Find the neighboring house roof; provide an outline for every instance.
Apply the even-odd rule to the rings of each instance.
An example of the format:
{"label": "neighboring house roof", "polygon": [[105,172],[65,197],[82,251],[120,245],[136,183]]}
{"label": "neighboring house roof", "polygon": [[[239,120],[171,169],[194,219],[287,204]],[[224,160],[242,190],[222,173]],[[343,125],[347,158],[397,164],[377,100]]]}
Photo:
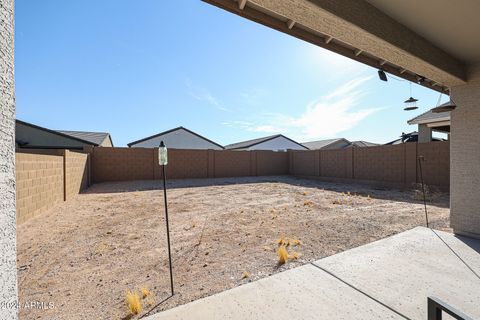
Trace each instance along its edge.
{"label": "neighboring house roof", "polygon": [[[407,123],[411,125],[414,124],[424,124],[429,123],[446,121],[450,121],[450,111],[446,112],[436,113],[432,112],[432,109],[429,110],[409,120]],[[446,105],[448,102],[441,105],[440,106]]]}
{"label": "neighboring house roof", "polygon": [[[389,142],[384,145],[393,145],[410,142],[418,142],[418,132],[414,131],[415,132],[407,133],[402,133],[401,137],[400,138],[390,142]],[[445,141],[445,139],[437,138],[433,137],[432,140],[433,141]]]}
{"label": "neighboring house roof", "polygon": [[105,132],[92,132],[76,131],[60,130],[56,130],[57,132],[73,137],[86,141],[88,141],[93,144],[96,145],[100,145],[108,138],[110,141],[113,147],[113,143],[110,134]]}
{"label": "neighboring house roof", "polygon": [[276,134],[278,135],[274,135],[255,139],[249,140],[244,141],[232,144],[227,145],[226,144],[225,149],[235,150],[233,149],[245,149],[274,139],[280,137],[282,137],[300,146],[308,149],[309,148],[305,146],[281,134]]}
{"label": "neighboring house roof", "polygon": [[223,146],[217,143],[186,128],[182,126],[180,126],[175,128],[153,135],[136,141],[126,144],[130,147],[133,145],[161,136],[166,134],[180,130],[183,130],[192,134],[204,140],[208,141],[208,142],[216,145],[222,149],[226,149]]}
{"label": "neighboring house roof", "polygon": [[365,141],[353,141],[346,147],[365,147],[378,146],[379,144],[369,142]]}
{"label": "neighboring house roof", "polygon": [[334,139],[330,139],[322,140],[307,142],[302,143],[302,145],[303,145],[310,149],[315,150],[322,149],[327,147],[338,142],[343,141],[348,144],[351,142],[344,138],[336,138]]}
{"label": "neighboring house roof", "polygon": [[[62,132],[49,129],[23,121],[16,119],[16,122],[20,124],[34,128],[40,130],[56,135],[66,138],[72,139],[85,144],[91,145],[98,146],[98,144],[92,142],[84,139],[63,133]],[[28,142],[20,141],[16,141],[21,145],[27,143],[28,146]]]}

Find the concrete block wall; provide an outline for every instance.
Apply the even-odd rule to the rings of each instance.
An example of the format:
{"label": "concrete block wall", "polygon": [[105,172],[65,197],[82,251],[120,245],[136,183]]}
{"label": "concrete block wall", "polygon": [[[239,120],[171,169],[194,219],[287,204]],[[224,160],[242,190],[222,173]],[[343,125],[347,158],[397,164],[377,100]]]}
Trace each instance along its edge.
{"label": "concrete block wall", "polygon": [[289,157],[287,153],[281,152],[260,151],[256,151],[253,153],[256,156],[255,161],[256,166],[255,171],[256,175],[268,176],[269,175],[279,175],[288,174],[289,170]]}
{"label": "concrete block wall", "polygon": [[92,174],[92,182],[119,181],[142,180],[147,180],[154,179],[155,174],[154,165],[155,149],[145,148],[94,148],[91,154],[92,160],[91,164]]}
{"label": "concrete block wall", "polygon": [[[450,182],[450,142],[431,142],[429,143],[419,143],[417,149],[417,154],[424,157],[424,161],[422,161],[422,171],[424,180],[427,185],[444,186],[449,186]],[[417,181],[420,181],[420,171],[418,167],[417,172]],[[419,165],[417,160],[417,166]]]}
{"label": "concrete block wall", "polygon": [[16,167],[17,195],[16,199],[17,213],[17,224],[23,223],[31,218],[40,214],[54,206],[58,203],[70,199],[84,189],[88,187],[89,183],[89,156],[87,153],[75,152],[64,150],[33,150],[26,152],[16,152]]}
{"label": "concrete block wall", "polygon": [[292,151],[291,154],[291,173],[295,175],[304,176],[315,176],[315,165],[316,167],[315,158],[315,151]]}
{"label": "concrete block wall", "polygon": [[369,147],[367,148],[352,148],[353,152],[353,178],[360,180],[368,180],[384,182],[403,183],[405,182],[405,144],[398,145]]}
{"label": "concrete block wall", "polygon": [[379,146],[364,148],[351,148],[336,150],[290,151],[290,174],[300,176],[324,178],[328,180],[363,182],[390,186],[409,187],[420,181],[418,166],[418,156],[423,155],[425,160],[422,164],[424,180],[426,184],[439,187],[445,189],[449,189],[449,142],[431,142],[429,143],[410,143],[388,146]]}
{"label": "concrete block wall", "polygon": [[89,184],[89,156],[87,153],[65,150],[64,157],[64,169],[65,179],[64,188],[65,186],[64,197],[66,201],[78,194],[83,190],[87,188]]}
{"label": "concrete block wall", "polygon": [[[168,178],[182,179],[189,178],[205,178],[209,177],[209,163],[210,159],[213,159],[213,151],[205,150],[175,150],[171,149],[168,154],[168,158],[169,163],[166,168],[166,174]],[[154,156],[153,163],[156,173],[153,179],[162,179],[161,168],[158,164],[158,149],[154,149]]]}
{"label": "concrete block wall", "polygon": [[63,156],[59,155],[47,155],[23,153],[16,153],[16,160],[17,202],[17,224],[20,224],[40,213],[52,207],[57,203],[64,200],[64,195],[63,184],[64,180],[63,161]]}
{"label": "concrete block wall", "polygon": [[226,150],[222,151],[214,151],[214,173],[213,177],[238,177],[254,175],[251,171],[251,167],[250,163],[251,159],[250,151],[235,151]]}
{"label": "concrete block wall", "polygon": [[[200,150],[169,149],[169,163],[166,169],[168,179],[203,178],[235,177],[246,176],[284,175],[289,173],[289,155],[285,152],[261,151]],[[158,148],[94,148],[91,154],[92,182],[122,181],[137,180],[153,180],[162,178],[161,168],[158,164]]]}
{"label": "concrete block wall", "polygon": [[326,150],[318,151],[319,153],[318,162],[319,160],[319,167],[318,176],[333,178],[349,179],[353,177],[353,169],[352,165],[353,161],[353,149],[342,149],[340,150]]}

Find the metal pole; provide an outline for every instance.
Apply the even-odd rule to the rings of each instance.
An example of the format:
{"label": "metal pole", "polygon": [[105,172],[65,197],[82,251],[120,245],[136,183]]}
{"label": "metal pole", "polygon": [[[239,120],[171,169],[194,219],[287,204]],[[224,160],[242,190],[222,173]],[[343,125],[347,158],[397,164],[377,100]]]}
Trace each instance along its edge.
{"label": "metal pole", "polygon": [[426,198],[425,190],[423,177],[422,166],[421,162],[425,159],[424,158],[423,156],[419,156],[418,158],[420,174],[421,182],[422,186],[423,198],[425,213],[426,225],[428,229],[429,226],[428,215],[427,211]]}
{"label": "metal pole", "polygon": [[172,262],[171,256],[170,239],[169,225],[168,210],[167,201],[166,182],[165,165],[162,165],[163,180],[164,200],[165,209],[166,225],[167,238],[168,248],[169,266],[170,274],[171,294],[173,297],[174,293],[173,275]]}

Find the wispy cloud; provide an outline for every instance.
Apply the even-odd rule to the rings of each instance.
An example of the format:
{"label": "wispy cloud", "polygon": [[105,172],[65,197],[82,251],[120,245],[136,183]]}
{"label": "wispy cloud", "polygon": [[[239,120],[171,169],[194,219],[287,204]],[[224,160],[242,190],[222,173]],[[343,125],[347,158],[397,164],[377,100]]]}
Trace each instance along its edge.
{"label": "wispy cloud", "polygon": [[187,86],[187,91],[188,95],[199,101],[203,101],[214,107],[219,110],[224,111],[231,111],[223,105],[220,101],[219,99],[212,95],[209,91],[204,88],[194,86],[188,78],[185,82],[186,88]]}
{"label": "wispy cloud", "polygon": [[359,62],[322,48],[313,45],[309,45],[306,47],[304,46],[300,47],[299,56],[310,68],[322,73],[328,74],[330,79],[340,79],[346,77],[357,77],[363,74],[369,69],[369,67]]}
{"label": "wispy cloud", "polygon": [[253,106],[257,107],[262,105],[262,102],[267,95],[268,95],[268,91],[264,89],[258,88],[251,88],[244,90],[240,95],[241,98],[246,105]]}
{"label": "wispy cloud", "polygon": [[332,91],[306,106],[303,112],[297,116],[292,116],[281,114],[273,114],[263,115],[253,120],[245,121],[233,121],[228,124],[248,131],[268,133],[283,133],[301,141],[331,137],[337,136],[341,132],[351,129],[357,125],[368,116],[380,110],[380,108],[368,107],[370,108],[359,108],[360,100],[367,92],[360,87],[372,77],[361,77],[352,80]]}

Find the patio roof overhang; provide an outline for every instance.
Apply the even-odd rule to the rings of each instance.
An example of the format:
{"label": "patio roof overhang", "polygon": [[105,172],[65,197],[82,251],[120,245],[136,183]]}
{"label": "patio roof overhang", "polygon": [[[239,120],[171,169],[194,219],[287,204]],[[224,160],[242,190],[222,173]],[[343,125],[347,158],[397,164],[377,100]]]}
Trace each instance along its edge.
{"label": "patio roof overhang", "polygon": [[[449,94],[449,87],[465,84],[467,80],[467,63],[463,56],[448,53],[444,50],[443,41],[437,41],[443,48],[421,35],[435,34],[434,30],[425,31],[422,27],[432,27],[432,22],[428,21],[423,25],[419,24],[418,30],[411,29],[397,20],[407,20],[409,13],[415,20],[422,11],[416,12],[416,6],[429,4],[438,11],[437,1],[430,0],[421,2],[410,0],[406,1],[411,7],[411,13],[400,10],[406,5],[404,1],[388,1],[388,5],[375,0],[345,0],[341,1],[327,0],[202,0],[211,4],[256,22],[293,36],[360,62],[432,89]],[[441,14],[448,14],[448,7],[444,7]],[[438,32],[446,31],[445,24]],[[462,7],[462,0],[454,5]],[[392,13],[397,14],[396,19],[391,18]],[[416,26],[415,23],[409,23],[409,27]],[[458,37],[463,37],[459,31]],[[388,11],[389,15],[383,11]]]}

